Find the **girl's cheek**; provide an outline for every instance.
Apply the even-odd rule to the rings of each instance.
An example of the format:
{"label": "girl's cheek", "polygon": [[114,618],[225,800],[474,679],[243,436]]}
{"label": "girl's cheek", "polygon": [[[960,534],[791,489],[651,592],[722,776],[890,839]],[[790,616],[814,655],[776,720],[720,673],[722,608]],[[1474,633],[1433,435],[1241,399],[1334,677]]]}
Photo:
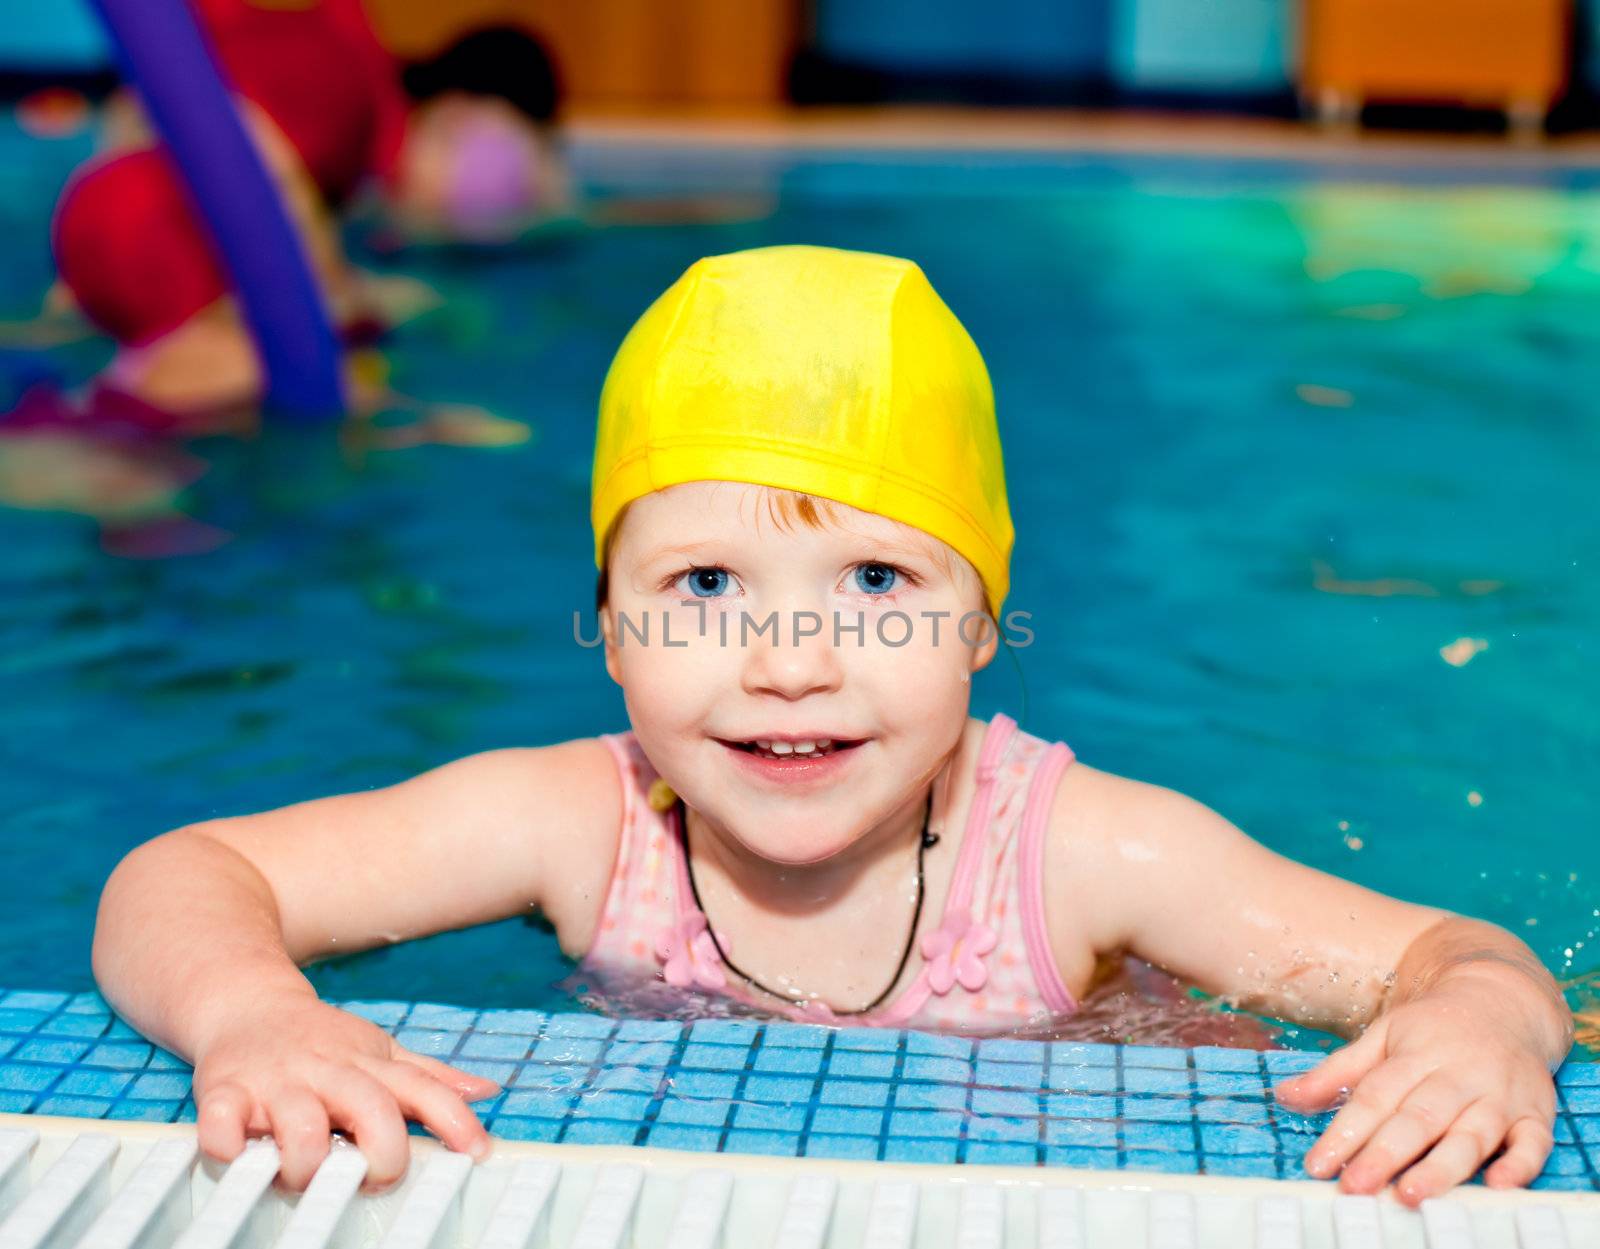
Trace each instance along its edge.
{"label": "girl's cheek", "polygon": [[[930,630],[920,621],[905,644],[897,646],[880,641],[870,633],[862,646],[847,638],[840,652],[852,680],[881,690],[885,698],[910,710],[941,706],[952,698],[964,696],[960,676],[969,668],[967,653],[952,629],[942,627],[936,644]],[[900,631],[888,635],[891,641],[898,642],[905,632],[902,624]]]}
{"label": "girl's cheek", "polygon": [[660,617],[651,621],[651,634],[646,644],[629,634],[618,650],[622,683],[631,700],[638,700],[642,705],[669,704],[684,709],[699,706],[708,697],[715,697],[736,677],[739,651],[720,647],[714,634],[703,639],[693,627],[680,631],[678,620],[672,620],[663,636]]}

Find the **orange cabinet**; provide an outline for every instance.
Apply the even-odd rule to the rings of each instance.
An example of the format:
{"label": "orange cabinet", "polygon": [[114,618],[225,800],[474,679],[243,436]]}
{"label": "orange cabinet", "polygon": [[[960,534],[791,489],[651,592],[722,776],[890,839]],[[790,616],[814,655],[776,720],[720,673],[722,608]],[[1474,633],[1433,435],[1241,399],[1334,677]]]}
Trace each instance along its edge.
{"label": "orange cabinet", "polygon": [[799,0],[450,0],[364,0],[381,39],[400,57],[419,58],[436,53],[445,43],[472,28],[493,23],[520,24],[541,36],[550,48],[569,100],[578,103],[621,103],[757,104],[781,102],[785,97],[787,71],[800,29]]}
{"label": "orange cabinet", "polygon": [[1302,90],[1325,115],[1349,114],[1364,102],[1446,103],[1505,109],[1516,124],[1537,124],[1566,88],[1571,0],[1304,0]]}

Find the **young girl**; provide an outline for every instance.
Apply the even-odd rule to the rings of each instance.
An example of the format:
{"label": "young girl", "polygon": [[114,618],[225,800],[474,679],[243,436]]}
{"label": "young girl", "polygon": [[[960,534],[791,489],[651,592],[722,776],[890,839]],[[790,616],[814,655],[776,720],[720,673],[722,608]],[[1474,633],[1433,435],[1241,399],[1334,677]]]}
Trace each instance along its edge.
{"label": "young girl", "polygon": [[1555,1069],[1571,1044],[1571,1018],[1552,979],[1525,945],[1497,927],[1390,899],[1278,857],[1183,794],[1098,771],[999,714],[988,724],[968,717],[970,676],[995,656],[1013,538],[989,380],[975,345],[914,264],[887,256],[783,246],[699,261],[641,317],[613,362],[602,396],[591,504],[607,671],[623,687],[632,732],[471,756],[395,786],[177,830],[134,850],[112,875],[101,904],[93,964],[105,996],[135,1028],[194,1062],[200,1145],[216,1159],[235,1157],[249,1132],[278,1138],[284,1184],[302,1187],[327,1151],[330,1124],[350,1132],[371,1160],[369,1184],[386,1185],[405,1169],[405,1116],[479,1157],[490,1143],[468,1105],[497,1086],[405,1050],[377,1027],[319,1001],[297,964],[537,909],[588,977],[697,988],[798,1018],[900,1027],[997,1031],[1073,1011],[1101,956],[1127,951],[1260,1011],[1359,1037],[1276,1094],[1295,1111],[1317,1111],[1354,1092],[1306,1159],[1310,1172],[1370,1193],[1404,1170],[1399,1195],[1413,1205],[1467,1178],[1502,1147],[1486,1178],[1497,1187],[1530,1182],[1551,1148]]}

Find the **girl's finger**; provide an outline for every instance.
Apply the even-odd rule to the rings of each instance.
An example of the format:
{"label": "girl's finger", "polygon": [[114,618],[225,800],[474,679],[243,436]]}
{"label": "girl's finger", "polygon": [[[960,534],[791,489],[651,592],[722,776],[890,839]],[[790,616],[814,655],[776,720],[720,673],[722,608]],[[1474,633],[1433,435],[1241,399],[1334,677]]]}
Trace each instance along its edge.
{"label": "girl's finger", "polygon": [[1339,1111],[1305,1158],[1304,1169],[1316,1179],[1334,1175],[1365,1145],[1379,1126],[1391,1116],[1402,1099],[1414,1088],[1425,1074],[1415,1059],[1392,1059],[1374,1068],[1356,1085],[1350,1099]]}
{"label": "girl's finger", "polygon": [[1403,1203],[1414,1208],[1427,1198],[1439,1195],[1470,1178],[1485,1160],[1495,1152],[1506,1135],[1506,1116],[1499,1103],[1480,1098],[1464,1109],[1442,1138],[1421,1161],[1409,1169],[1396,1185],[1397,1193]]}
{"label": "girl's finger", "polygon": [[1394,1111],[1372,1133],[1368,1141],[1345,1167],[1339,1183],[1343,1192],[1374,1193],[1394,1176],[1399,1169],[1413,1161],[1438,1140],[1476,1098],[1475,1094],[1462,1087],[1452,1076],[1438,1073],[1425,1079],[1406,1094]]}
{"label": "girl's finger", "polygon": [[1553,1147],[1552,1131],[1548,1122],[1533,1116],[1528,1116],[1513,1122],[1507,1134],[1508,1149],[1485,1171],[1485,1184],[1494,1188],[1525,1186],[1539,1175]]}
{"label": "girl's finger", "polygon": [[392,1055],[393,1060],[411,1065],[470,1101],[484,1100],[501,1092],[502,1086],[492,1080],[465,1072],[431,1057],[411,1051],[397,1044]]}
{"label": "girl's finger", "polygon": [[207,1090],[197,1107],[197,1134],[199,1147],[208,1156],[221,1162],[232,1162],[244,1148],[247,1123],[254,1100],[242,1086],[229,1083],[220,1083]]}
{"label": "girl's finger", "polygon": [[410,1158],[408,1136],[401,1108],[391,1091],[371,1075],[345,1068],[337,1071],[336,1077],[325,1077],[314,1082],[313,1087],[331,1113],[331,1119],[351,1135],[367,1160],[368,1169],[364,1184],[365,1191],[375,1192],[394,1184],[405,1174]]}
{"label": "girl's finger", "polygon": [[420,1123],[451,1149],[481,1160],[490,1152],[490,1138],[477,1117],[455,1092],[410,1063],[394,1062],[378,1075],[393,1093],[408,1116]]}
{"label": "girl's finger", "polygon": [[1275,1086],[1274,1093],[1281,1103],[1301,1113],[1313,1113],[1326,1109],[1351,1091],[1384,1057],[1384,1021],[1380,1021],[1361,1037],[1336,1051],[1311,1070]]}
{"label": "girl's finger", "polygon": [[322,1101],[306,1087],[298,1086],[281,1090],[265,1099],[268,1120],[280,1154],[279,1178],[283,1186],[291,1191],[302,1192],[330,1150],[330,1121]]}

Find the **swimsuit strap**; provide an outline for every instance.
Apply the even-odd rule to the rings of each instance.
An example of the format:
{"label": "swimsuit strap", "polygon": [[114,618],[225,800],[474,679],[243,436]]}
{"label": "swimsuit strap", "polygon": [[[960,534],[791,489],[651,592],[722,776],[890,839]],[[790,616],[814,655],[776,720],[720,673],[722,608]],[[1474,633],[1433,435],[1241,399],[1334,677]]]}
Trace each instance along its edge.
{"label": "swimsuit strap", "polygon": [[1050,945],[1044,892],[1046,841],[1050,813],[1062,774],[1074,761],[1074,752],[1064,742],[1052,743],[1031,782],[1022,816],[1017,866],[1020,915],[1026,954],[1043,1002],[1053,1015],[1066,1015],[1076,1010],[1076,1002],[1063,980]]}
{"label": "swimsuit strap", "polygon": [[986,731],[976,767],[976,780],[964,836],[941,918],[941,924],[957,910],[970,910],[977,875],[988,840],[986,833],[991,821],[1000,766],[1017,732],[1017,722],[1003,713],[996,713]]}
{"label": "swimsuit strap", "polygon": [[899,1026],[916,1013],[935,992],[944,994],[951,986],[944,976],[959,953],[963,939],[990,931],[974,921],[971,911],[976,880],[989,842],[988,829],[991,822],[1000,767],[1018,732],[1017,722],[1003,713],[996,713],[987,727],[975,771],[975,788],[972,796],[965,831],[939,924],[920,939],[919,946],[924,962],[913,982],[895,999],[870,1019],[875,1026]]}

